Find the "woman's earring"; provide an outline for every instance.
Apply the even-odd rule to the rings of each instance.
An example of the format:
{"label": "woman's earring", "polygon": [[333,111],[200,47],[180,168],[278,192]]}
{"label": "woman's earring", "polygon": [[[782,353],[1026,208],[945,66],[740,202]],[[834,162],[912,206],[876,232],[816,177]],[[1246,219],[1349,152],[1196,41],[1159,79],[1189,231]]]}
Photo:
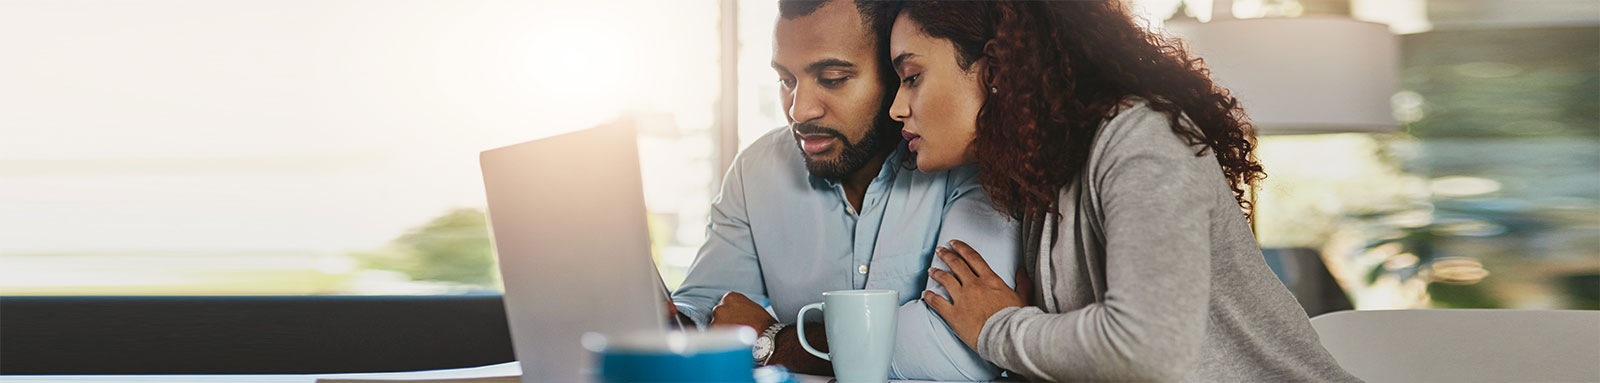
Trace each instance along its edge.
{"label": "woman's earring", "polygon": [[991,94],[997,94],[998,92],[998,88],[996,87],[992,87],[990,88]]}

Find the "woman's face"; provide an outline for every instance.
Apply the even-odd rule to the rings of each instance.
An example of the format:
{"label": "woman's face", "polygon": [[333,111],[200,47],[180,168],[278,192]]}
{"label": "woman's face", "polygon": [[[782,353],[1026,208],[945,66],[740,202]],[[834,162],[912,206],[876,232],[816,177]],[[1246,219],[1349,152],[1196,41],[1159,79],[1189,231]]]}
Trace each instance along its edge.
{"label": "woman's face", "polygon": [[964,71],[957,61],[957,51],[949,40],[930,37],[922,31],[921,25],[902,13],[894,23],[890,41],[890,56],[896,72],[901,80],[893,103],[889,111],[891,118],[904,123],[903,135],[909,142],[909,149],[916,153],[917,168],[925,172],[943,171],[975,161],[970,145],[975,136],[977,116],[987,94],[979,75],[987,60],[981,58]]}

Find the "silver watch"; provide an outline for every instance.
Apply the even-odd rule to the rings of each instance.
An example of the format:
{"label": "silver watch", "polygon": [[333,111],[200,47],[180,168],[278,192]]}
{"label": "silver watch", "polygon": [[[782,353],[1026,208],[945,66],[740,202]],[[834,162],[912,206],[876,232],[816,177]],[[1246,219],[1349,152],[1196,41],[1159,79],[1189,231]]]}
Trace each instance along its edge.
{"label": "silver watch", "polygon": [[769,364],[768,363],[775,350],[775,344],[777,335],[786,325],[782,323],[775,323],[764,330],[762,334],[756,339],[752,348],[753,357],[758,366]]}

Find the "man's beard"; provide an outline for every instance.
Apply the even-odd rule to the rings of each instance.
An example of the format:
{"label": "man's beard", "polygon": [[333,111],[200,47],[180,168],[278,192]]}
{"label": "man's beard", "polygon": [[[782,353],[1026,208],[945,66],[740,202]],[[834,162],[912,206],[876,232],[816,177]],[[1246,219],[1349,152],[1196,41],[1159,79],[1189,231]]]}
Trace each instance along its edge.
{"label": "man's beard", "polygon": [[[860,170],[876,155],[892,148],[898,142],[899,136],[894,121],[884,118],[874,119],[872,128],[862,138],[859,142],[852,143],[838,130],[809,123],[797,123],[792,126],[792,131],[801,135],[814,134],[828,134],[840,142],[839,153],[833,160],[821,160],[815,159],[801,148],[807,169],[814,176],[826,178],[841,179]],[[800,145],[798,138],[796,144]]]}

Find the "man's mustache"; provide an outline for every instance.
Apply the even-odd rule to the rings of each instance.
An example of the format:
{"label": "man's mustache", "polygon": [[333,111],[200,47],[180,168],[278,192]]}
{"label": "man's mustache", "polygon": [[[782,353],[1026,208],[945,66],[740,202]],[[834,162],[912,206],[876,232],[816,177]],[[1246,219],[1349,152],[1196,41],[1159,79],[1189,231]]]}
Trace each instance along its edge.
{"label": "man's mustache", "polygon": [[801,135],[823,134],[832,136],[844,140],[844,135],[837,130],[810,123],[796,123],[791,126],[793,131]]}

